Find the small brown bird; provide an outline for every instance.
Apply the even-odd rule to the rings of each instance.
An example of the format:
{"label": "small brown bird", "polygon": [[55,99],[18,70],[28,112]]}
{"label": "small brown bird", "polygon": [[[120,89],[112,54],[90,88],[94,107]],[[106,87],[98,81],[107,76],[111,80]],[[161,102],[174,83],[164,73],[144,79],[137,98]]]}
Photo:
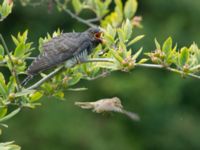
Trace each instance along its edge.
{"label": "small brown bird", "polygon": [[58,65],[68,60],[72,60],[77,62],[81,62],[81,60],[83,60],[87,59],[87,55],[91,53],[93,48],[95,47],[100,43],[102,43],[101,34],[102,32],[97,28],[90,28],[84,32],[76,32],[78,33],[73,32],[69,33],[65,33],[53,38],[49,41],[43,44],[43,53],[40,54],[32,63],[28,68],[27,71],[28,77],[21,83],[24,85],[35,75],[42,71],[49,69]]}
{"label": "small brown bird", "polygon": [[135,121],[139,121],[140,119],[140,117],[135,113],[127,111],[124,109],[123,108],[123,107],[119,98],[118,97],[114,97],[112,98],[107,98],[95,101],[96,102],[75,102],[75,106],[76,105],[84,109],[92,109],[92,111],[97,113],[108,112],[117,112],[123,114],[127,116],[133,120]]}

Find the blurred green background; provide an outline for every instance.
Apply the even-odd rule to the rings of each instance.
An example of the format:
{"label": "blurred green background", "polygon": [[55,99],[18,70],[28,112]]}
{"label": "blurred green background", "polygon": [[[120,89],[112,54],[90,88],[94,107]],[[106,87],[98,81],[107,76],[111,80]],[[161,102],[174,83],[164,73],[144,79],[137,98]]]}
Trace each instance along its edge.
{"label": "blurred green background", "polygon": [[[166,150],[170,149],[177,150],[200,150],[200,91],[200,81],[195,79],[188,78],[184,79],[177,75],[163,70],[137,68],[129,73],[117,72],[113,73],[108,77],[96,80],[91,82],[87,81],[83,81],[76,87],[88,87],[90,90],[83,92],[70,92],[66,93],[66,100],[62,101],[49,97],[42,99],[42,106],[35,109],[36,110],[25,109],[18,115],[14,118],[8,121],[9,128],[4,130],[2,141],[7,141],[14,140],[25,150],[62,150],[66,149],[79,150]],[[200,45],[200,34],[199,30],[200,22],[200,17],[199,0],[150,0],[139,0],[139,6],[137,14],[143,16],[143,29],[138,29],[134,33],[147,35],[143,41],[138,43],[137,47],[143,46],[146,51],[154,50],[154,45],[153,41],[155,37],[161,42],[169,36],[172,36],[175,42],[177,42],[179,47],[184,45],[188,46],[194,41]],[[0,32],[2,32],[10,49],[14,46],[11,40],[10,34],[16,35],[19,31],[23,32],[24,30],[29,29],[29,40],[34,42],[34,46],[38,46],[38,37],[45,36],[47,32],[51,33],[58,28],[62,28],[66,33],[73,30],[82,31],[87,27],[72,19],[64,13],[60,13],[53,9],[51,13],[48,13],[47,6],[39,7],[23,7],[17,2],[13,12],[4,22],[0,22]],[[101,115],[92,113],[89,111],[80,109],[74,105],[74,101],[90,101],[115,96],[120,97],[126,109],[132,111],[137,112],[141,117],[141,122],[133,122],[126,117],[119,114]],[[82,15],[90,15],[86,13]]]}

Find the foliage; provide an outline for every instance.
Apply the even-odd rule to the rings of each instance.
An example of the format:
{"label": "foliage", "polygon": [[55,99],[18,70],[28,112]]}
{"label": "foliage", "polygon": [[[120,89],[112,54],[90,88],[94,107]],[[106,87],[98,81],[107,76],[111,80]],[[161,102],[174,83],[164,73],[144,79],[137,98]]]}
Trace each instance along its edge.
{"label": "foliage", "polygon": [[0,22],[4,20],[12,11],[13,4],[12,0],[4,0],[2,4],[1,6],[0,4]]}
{"label": "foliage", "polygon": [[0,149],[3,150],[19,150],[22,149],[18,146],[13,144],[13,142],[7,142],[5,143],[0,143]]}
{"label": "foliage", "polygon": [[[135,68],[140,66],[145,67],[155,67],[164,68],[182,75],[183,76],[191,76],[196,78],[200,78],[198,75],[200,68],[200,51],[196,44],[193,44],[189,47],[185,47],[178,49],[176,45],[174,46],[170,37],[164,42],[162,46],[155,39],[156,50],[152,52],[146,53],[147,57],[141,57],[143,47],[138,50],[133,49],[132,45],[133,45],[142,39],[144,35],[133,36],[133,33],[137,27],[141,27],[140,22],[134,22],[137,21],[135,14],[138,4],[136,0],[128,0],[124,3],[120,0],[111,1],[91,0],[82,1],[80,0],[64,1],[54,0],[59,11],[63,11],[80,22],[89,26],[100,26],[104,33],[103,38],[105,42],[103,45],[99,45],[89,57],[89,60],[95,60],[92,62],[79,64],[73,67],[69,68],[67,64],[59,67],[63,69],[55,70],[52,78],[47,71],[40,74],[42,79],[28,87],[22,87],[19,83],[18,77],[26,73],[27,66],[26,61],[29,60],[32,53],[35,48],[32,48],[32,42],[28,42],[28,30],[17,34],[17,36],[11,35],[15,47],[13,51],[8,51],[3,38],[1,38],[2,42],[0,46],[0,67],[8,68],[11,74],[8,80],[4,79],[6,78],[2,71],[0,74],[0,123],[11,118],[19,112],[23,107],[34,108],[38,105],[40,105],[39,100],[44,96],[53,96],[63,100],[64,98],[65,91],[70,88],[79,83],[80,80],[92,80],[114,71],[120,71],[129,72]],[[5,0],[0,8],[1,20],[5,19],[11,12],[13,4]],[[39,38],[39,47],[37,48],[42,53],[42,44],[54,37],[55,37],[63,33],[59,30],[50,35],[50,34],[43,38]],[[85,10],[88,10],[95,14],[95,18],[85,19],[78,16]],[[32,3],[29,1],[22,1],[23,6]],[[9,143],[2,144],[3,146],[7,146],[9,150]],[[114,5],[114,10],[110,9],[110,5]],[[149,58],[152,64],[146,64]],[[69,9],[72,4],[73,10]],[[14,106],[14,110],[9,108]]]}

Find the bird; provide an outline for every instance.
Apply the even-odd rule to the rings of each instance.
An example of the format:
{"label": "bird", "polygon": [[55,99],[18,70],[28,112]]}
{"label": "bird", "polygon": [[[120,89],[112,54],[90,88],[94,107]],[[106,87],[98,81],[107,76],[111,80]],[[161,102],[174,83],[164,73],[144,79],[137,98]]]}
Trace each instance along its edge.
{"label": "bird", "polygon": [[102,99],[92,102],[75,102],[75,106],[76,105],[82,108],[83,109],[92,109],[92,111],[97,113],[110,112],[115,112],[123,114],[127,116],[134,121],[139,121],[140,119],[140,117],[136,113],[128,111],[124,109],[120,99],[118,97],[114,97],[112,98],[106,98]]}
{"label": "bird", "polygon": [[102,37],[102,33],[101,29],[94,27],[92,27],[83,32],[74,32],[64,33],[58,36],[53,38],[47,42],[42,45],[43,51],[35,60],[31,63],[26,72],[28,76],[22,81],[22,85],[26,85],[26,83],[36,75],[41,72],[61,64],[69,60],[73,60],[77,63],[82,61],[80,60],[84,60],[88,58],[86,57],[91,53],[93,49],[101,43],[103,42]]}

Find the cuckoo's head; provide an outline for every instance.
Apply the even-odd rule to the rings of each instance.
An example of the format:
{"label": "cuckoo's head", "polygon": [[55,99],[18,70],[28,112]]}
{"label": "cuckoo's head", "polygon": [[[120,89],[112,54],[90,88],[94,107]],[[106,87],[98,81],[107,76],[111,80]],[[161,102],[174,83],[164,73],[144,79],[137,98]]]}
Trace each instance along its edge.
{"label": "cuckoo's head", "polygon": [[95,27],[91,28],[90,28],[86,31],[90,38],[92,42],[98,43],[102,43],[103,41],[101,35],[102,37],[102,31],[98,28],[93,28]]}

